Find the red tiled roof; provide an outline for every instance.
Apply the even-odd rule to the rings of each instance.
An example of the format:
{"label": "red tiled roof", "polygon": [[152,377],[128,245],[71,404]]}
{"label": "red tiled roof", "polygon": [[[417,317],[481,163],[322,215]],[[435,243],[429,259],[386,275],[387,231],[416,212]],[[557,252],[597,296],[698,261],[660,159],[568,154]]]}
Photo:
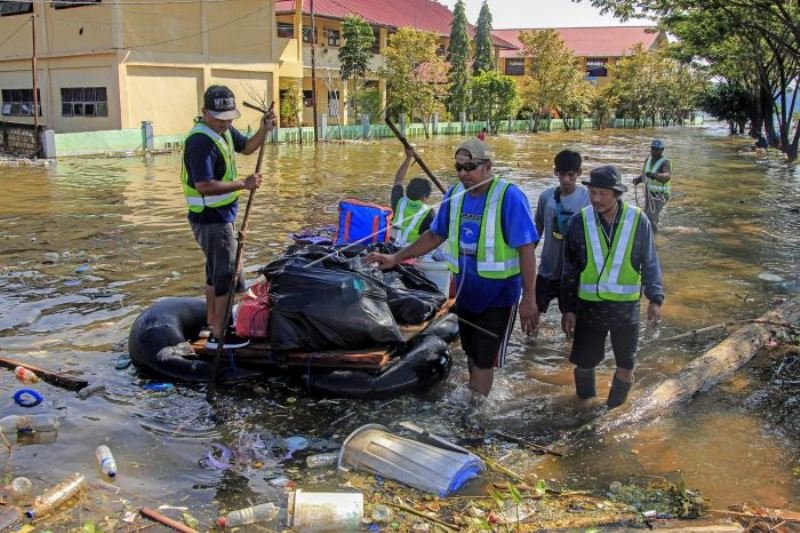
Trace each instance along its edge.
{"label": "red tiled roof", "polygon": [[[630,49],[640,42],[645,49],[650,49],[656,42],[661,33],[651,26],[618,26],[611,27],[551,28],[557,31],[560,37],[576,56],[585,57],[618,57],[630,54]],[[500,57],[519,57],[519,52],[523,47],[519,39],[519,33],[523,31],[535,31],[549,28],[516,28],[494,30],[494,35],[512,44],[516,49],[501,50]]]}
{"label": "red tiled roof", "polygon": [[[342,19],[346,16],[352,14],[359,15],[372,24],[395,27],[410,27],[433,32],[443,35],[449,35],[452,14],[447,7],[432,0],[315,0],[315,15]],[[294,0],[275,0],[275,14],[294,13]],[[303,13],[310,13],[310,0],[303,0]]]}
{"label": "red tiled roof", "polygon": [[[359,15],[372,24],[397,28],[410,27],[436,33],[443,36],[449,36],[452,17],[452,12],[444,5],[432,0],[315,0],[315,15],[340,19],[352,14]],[[275,14],[294,14],[295,0],[275,0]],[[497,36],[493,36],[493,44],[500,48],[515,48],[512,44]],[[310,0],[303,0],[303,14],[310,14]],[[470,32],[473,34],[474,30],[470,25]]]}

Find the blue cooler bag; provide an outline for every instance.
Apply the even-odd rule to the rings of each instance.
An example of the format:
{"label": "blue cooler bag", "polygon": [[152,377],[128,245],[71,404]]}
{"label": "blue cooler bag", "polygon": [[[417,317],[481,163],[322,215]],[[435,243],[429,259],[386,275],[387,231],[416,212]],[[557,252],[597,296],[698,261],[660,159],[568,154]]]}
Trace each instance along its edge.
{"label": "blue cooler bag", "polygon": [[336,240],[337,245],[354,243],[367,244],[382,242],[388,242],[390,238],[391,221],[393,216],[393,211],[386,207],[357,200],[350,199],[339,202],[339,219]]}

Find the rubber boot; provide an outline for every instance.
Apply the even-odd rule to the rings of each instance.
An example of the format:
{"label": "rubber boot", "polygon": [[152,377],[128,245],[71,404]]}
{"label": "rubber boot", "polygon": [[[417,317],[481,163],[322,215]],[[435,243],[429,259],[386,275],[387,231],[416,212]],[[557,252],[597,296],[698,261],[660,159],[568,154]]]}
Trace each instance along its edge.
{"label": "rubber boot", "polygon": [[586,369],[587,368],[574,367],[574,378],[577,396],[582,399],[588,399],[596,396],[595,377],[595,372],[594,368]]}
{"label": "rubber boot", "polygon": [[629,392],[632,386],[632,382],[626,382],[619,379],[615,374],[612,383],[607,401],[607,408],[612,409],[618,407],[626,402]]}

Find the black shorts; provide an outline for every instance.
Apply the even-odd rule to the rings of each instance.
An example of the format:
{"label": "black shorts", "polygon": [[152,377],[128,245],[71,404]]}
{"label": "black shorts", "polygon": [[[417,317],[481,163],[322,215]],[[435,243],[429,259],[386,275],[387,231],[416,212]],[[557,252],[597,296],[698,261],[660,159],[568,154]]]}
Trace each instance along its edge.
{"label": "black shorts", "polygon": [[[631,312],[624,312],[618,315],[620,320],[609,323],[608,317],[590,316],[591,311],[584,310],[578,312],[570,360],[574,364],[581,368],[593,368],[600,364],[605,357],[605,340],[610,332],[612,348],[617,367],[630,370],[634,369],[634,359],[638,344],[639,332],[638,312],[631,320]],[[638,311],[638,303],[634,307]]]}
{"label": "black shorts", "polygon": [[550,303],[553,299],[557,299],[560,303],[560,292],[561,286],[560,279],[550,280],[537,275],[535,293],[537,306],[540,313],[546,313]]}
{"label": "black shorts", "polygon": [[482,369],[503,368],[507,347],[513,328],[517,310],[517,305],[510,307],[492,307],[479,314],[463,309],[457,309],[456,313],[459,318],[459,331],[462,347],[468,357],[470,365]]}
{"label": "black shorts", "polygon": [[[214,288],[215,297],[228,295],[235,266],[236,251],[238,245],[233,224],[227,223],[220,223],[202,224],[190,223],[196,240],[206,257],[206,285]],[[240,274],[237,286],[237,292],[244,292],[244,280]]]}

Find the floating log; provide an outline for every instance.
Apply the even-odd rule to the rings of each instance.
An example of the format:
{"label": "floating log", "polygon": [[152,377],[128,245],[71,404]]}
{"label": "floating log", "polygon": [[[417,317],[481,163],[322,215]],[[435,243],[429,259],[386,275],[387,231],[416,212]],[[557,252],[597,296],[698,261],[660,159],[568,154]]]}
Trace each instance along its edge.
{"label": "floating log", "polygon": [[60,387],[68,390],[72,390],[76,391],[88,386],[88,381],[82,379],[74,378],[60,374],[26,363],[6,358],[0,358],[0,367],[4,367],[12,370],[19,366],[23,367],[36,373],[41,380],[52,385]]}
{"label": "floating log", "polygon": [[691,362],[676,374],[657,385],[636,395],[628,404],[607,412],[590,423],[595,433],[604,433],[625,426],[645,422],[665,413],[670,413],[680,404],[687,402],[699,391],[707,390],[729,377],[752,358],[761,347],[773,336],[773,332],[784,324],[790,326],[800,321],[800,297],[797,297],[734,332],[727,338]]}

